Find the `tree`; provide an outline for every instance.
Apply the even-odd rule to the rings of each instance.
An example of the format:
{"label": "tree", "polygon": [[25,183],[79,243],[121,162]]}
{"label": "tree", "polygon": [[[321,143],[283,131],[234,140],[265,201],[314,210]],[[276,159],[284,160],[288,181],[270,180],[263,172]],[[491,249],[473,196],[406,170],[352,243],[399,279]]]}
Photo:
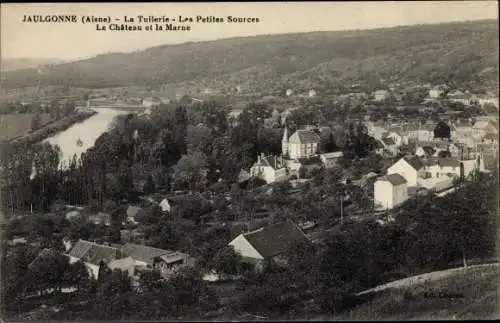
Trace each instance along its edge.
{"label": "tree", "polygon": [[211,267],[218,273],[222,273],[232,275],[236,275],[239,271],[239,267],[241,259],[239,255],[237,254],[232,246],[227,246],[222,249],[218,251],[214,258],[213,258]]}
{"label": "tree", "polygon": [[194,152],[194,153],[182,156],[175,166],[175,179],[183,185],[187,186],[191,190],[203,184],[206,177],[208,165],[206,155],[200,152]]}
{"label": "tree", "polygon": [[33,117],[31,121],[31,125],[30,126],[31,130],[36,130],[40,128],[41,124],[41,118],[39,113],[36,113]]}
{"label": "tree", "polygon": [[440,152],[439,150],[438,157],[441,158],[445,158],[452,157],[450,151],[448,150],[441,150]]}
{"label": "tree", "polygon": [[153,193],[155,190],[155,183],[151,174],[148,174],[146,178],[146,181],[143,188],[144,193],[147,194]]}
{"label": "tree", "polygon": [[434,130],[434,138],[450,139],[451,137],[451,131],[449,126],[443,121],[439,121]]}

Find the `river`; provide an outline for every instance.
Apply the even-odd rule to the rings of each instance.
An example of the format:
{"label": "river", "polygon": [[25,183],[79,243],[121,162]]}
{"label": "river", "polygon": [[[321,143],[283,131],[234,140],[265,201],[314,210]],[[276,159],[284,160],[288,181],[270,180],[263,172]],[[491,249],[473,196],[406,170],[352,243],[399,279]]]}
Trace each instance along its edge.
{"label": "river", "polygon": [[[107,131],[113,120],[116,116],[129,113],[131,112],[109,108],[100,108],[98,109],[93,109],[98,113],[83,121],[73,125],[67,129],[54,135],[44,140],[44,142],[48,142],[53,145],[58,145],[61,149],[62,154],[61,161],[61,166],[68,163],[68,161],[76,154],[78,158],[84,152],[93,146],[100,135]],[[81,142],[77,143],[79,138]]]}

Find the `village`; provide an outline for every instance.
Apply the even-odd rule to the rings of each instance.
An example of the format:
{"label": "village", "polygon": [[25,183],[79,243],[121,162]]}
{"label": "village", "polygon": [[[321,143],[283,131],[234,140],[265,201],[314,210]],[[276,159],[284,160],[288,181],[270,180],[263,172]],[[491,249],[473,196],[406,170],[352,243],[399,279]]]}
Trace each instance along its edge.
{"label": "village", "polygon": [[[430,195],[441,197],[460,188],[465,182],[473,180],[481,173],[489,174],[498,164],[498,118],[473,114],[474,121],[449,118],[445,113],[439,122],[416,120],[370,121],[369,117],[363,119],[362,124],[373,145],[372,155],[377,155],[385,166],[377,169],[364,168],[362,176],[354,177],[342,171],[343,150],[324,151],[322,141],[333,137],[333,130],[328,126],[305,125],[291,133],[287,125],[288,112],[282,114],[281,154],[258,154],[257,159],[248,169],[241,169],[237,184],[254,187],[265,195],[271,195],[284,183],[291,186],[287,191],[292,195],[305,187],[327,171],[337,172],[337,183],[329,184],[358,188],[357,194],[363,195],[363,206],[358,205],[360,197],[354,198],[347,188],[340,198],[340,220],[345,222],[375,219],[381,225],[396,221],[399,207],[408,201]],[[140,203],[129,204],[120,226],[120,243],[106,242],[106,235],[87,240],[74,234],[62,237],[63,250],[43,249],[27,268],[35,267],[40,260],[59,253],[68,257],[70,265],[82,261],[90,277],[97,280],[103,268],[124,271],[132,280],[135,287],[140,288],[140,276],[146,271],[158,271],[165,280],[184,269],[197,267],[197,258],[182,251],[159,248],[147,245],[144,231],[155,217],[172,217],[172,210],[199,193],[188,191],[155,192],[148,189],[150,193],[140,196]],[[260,272],[271,264],[286,266],[286,254],[292,244],[318,244],[324,235],[337,225],[320,217],[283,218],[269,223],[269,210],[264,204],[250,212],[250,218],[232,217],[222,220],[220,207],[214,207],[214,191],[201,192],[201,199],[212,205],[200,218],[203,228],[230,226],[233,237],[218,245],[229,247],[248,270]],[[88,221],[105,232],[113,223],[112,216],[106,212],[92,212],[89,207],[73,207],[68,205],[62,207],[59,212],[66,210],[65,219],[70,222]],[[203,280],[210,283],[239,279],[234,275],[216,269],[224,266],[205,266]],[[443,100],[443,93],[438,86],[430,90],[424,101],[429,107],[434,102]],[[27,243],[40,244],[25,236],[15,234],[8,243],[12,246]],[[145,109],[141,116],[147,119],[160,102],[143,99]],[[234,209],[231,192],[225,191],[221,195],[225,209]],[[384,102],[386,93],[376,90],[371,97],[374,102]],[[465,108],[477,104],[477,101],[460,102]],[[455,100],[458,96],[451,94],[447,102]],[[239,113],[227,121],[237,121]],[[287,91],[286,96],[291,97],[291,91]],[[311,90],[308,97],[315,97]]]}
{"label": "village", "polygon": [[1,268],[0,309],[4,321],[180,320],[318,320],[387,319],[440,318],[441,314],[459,319],[475,313],[492,313],[491,271],[498,263],[497,248],[499,133],[498,69],[491,56],[491,35],[496,35],[497,20],[449,24],[392,27],[379,30],[354,30],[241,37],[148,47],[128,53],[104,51],[90,58],[6,71],[0,87],[0,196]]}

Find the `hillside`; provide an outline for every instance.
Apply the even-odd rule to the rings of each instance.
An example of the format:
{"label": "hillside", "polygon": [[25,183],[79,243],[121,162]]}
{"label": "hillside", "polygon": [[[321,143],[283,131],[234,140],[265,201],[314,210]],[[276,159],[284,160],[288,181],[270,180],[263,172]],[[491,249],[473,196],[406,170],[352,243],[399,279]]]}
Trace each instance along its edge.
{"label": "hillside", "polygon": [[58,64],[62,63],[63,61],[58,59],[42,58],[2,58],[0,68],[1,71],[10,71],[22,69],[37,68],[41,66],[47,65]]}
{"label": "hillside", "polygon": [[221,90],[230,90],[239,85],[244,92],[261,93],[281,93],[289,87],[302,92],[314,88],[322,93],[331,92],[333,88],[363,81],[367,91],[380,86],[380,80],[406,81],[439,83],[448,80],[470,87],[498,87],[498,22],[492,20],[354,31],[320,32],[261,36],[159,46],[133,53],[113,53],[100,55],[93,58],[54,66],[49,73],[40,76],[35,68],[6,72],[3,76],[3,88],[9,89],[36,85],[39,79],[43,85],[66,85],[90,88],[99,88],[138,85],[148,85],[158,89],[161,84],[194,92],[203,91],[206,87]]}
{"label": "hillside", "polygon": [[462,268],[436,272],[418,276],[413,279],[405,279],[395,282],[388,288],[380,288],[380,291],[368,296],[366,301],[354,309],[337,318],[343,320],[398,320],[417,319],[421,320],[458,319],[489,319],[497,317],[498,264],[490,264],[488,265],[479,265],[470,267],[466,270]]}

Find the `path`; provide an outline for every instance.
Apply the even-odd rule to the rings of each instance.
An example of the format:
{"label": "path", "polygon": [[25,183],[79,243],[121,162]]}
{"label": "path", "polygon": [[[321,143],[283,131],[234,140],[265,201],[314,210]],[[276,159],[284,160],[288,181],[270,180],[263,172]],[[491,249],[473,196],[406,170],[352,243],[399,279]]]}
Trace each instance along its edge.
{"label": "path", "polygon": [[[373,292],[377,292],[385,290],[391,288],[395,288],[408,287],[416,283],[420,283],[438,280],[452,275],[465,270],[464,266],[463,267],[456,268],[445,270],[432,272],[418,275],[398,280],[372,288],[356,294],[356,296],[367,294]],[[500,265],[497,263],[484,264],[468,266],[467,269],[470,269],[482,267],[497,267]]]}

